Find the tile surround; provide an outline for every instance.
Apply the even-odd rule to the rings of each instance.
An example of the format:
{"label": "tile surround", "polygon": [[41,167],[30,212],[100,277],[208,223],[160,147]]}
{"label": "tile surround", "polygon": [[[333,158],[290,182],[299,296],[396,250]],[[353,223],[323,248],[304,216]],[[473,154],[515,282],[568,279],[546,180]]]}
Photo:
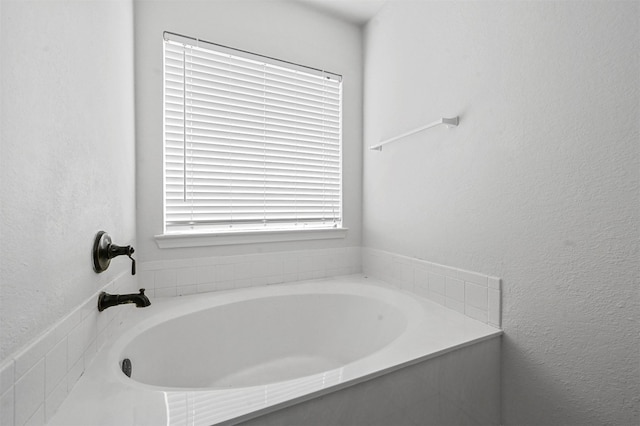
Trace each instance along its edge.
{"label": "tile surround", "polygon": [[[43,425],[50,419],[106,341],[118,331],[118,327],[127,311],[126,309],[110,309],[99,314],[96,308],[97,292],[81,305],[47,330],[40,336],[0,365],[0,425],[4,426]],[[131,293],[137,290],[136,279],[126,272],[118,276],[101,290],[113,293]]]}
{"label": "tile surround", "polygon": [[[146,262],[140,263],[136,279],[124,272],[101,290],[113,293],[136,292],[138,287],[146,287],[149,297],[171,297],[197,293],[297,281],[364,272],[488,324],[500,327],[500,279],[377,250],[358,247],[265,253],[247,255]],[[97,293],[0,366],[0,425],[45,424],[54,414],[104,343],[117,332],[127,309],[111,309],[99,314],[95,308]]]}
{"label": "tile surround", "polygon": [[146,288],[150,297],[169,297],[214,291],[241,288],[360,273],[362,269],[360,247],[291,251],[232,256],[225,256],[145,262],[139,264],[140,285]]}
{"label": "tile surround", "polygon": [[365,274],[421,296],[482,322],[498,328],[501,328],[501,289],[500,278],[447,266],[371,248],[362,248],[362,267]]}

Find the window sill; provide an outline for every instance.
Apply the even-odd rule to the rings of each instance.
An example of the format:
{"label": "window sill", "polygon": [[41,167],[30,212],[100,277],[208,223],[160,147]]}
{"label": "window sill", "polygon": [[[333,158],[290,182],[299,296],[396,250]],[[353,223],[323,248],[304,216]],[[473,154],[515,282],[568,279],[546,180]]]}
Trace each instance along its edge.
{"label": "window sill", "polygon": [[220,233],[198,233],[164,234],[155,236],[156,243],[160,249],[190,247],[216,246],[280,242],[345,238],[349,228],[328,228],[326,229],[284,230],[252,231],[244,231]]}

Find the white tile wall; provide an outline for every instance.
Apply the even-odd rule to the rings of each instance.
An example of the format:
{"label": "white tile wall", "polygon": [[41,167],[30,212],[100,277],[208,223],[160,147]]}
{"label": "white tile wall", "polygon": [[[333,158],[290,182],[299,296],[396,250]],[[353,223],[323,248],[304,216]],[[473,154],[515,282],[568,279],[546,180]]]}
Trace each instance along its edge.
{"label": "white tile wall", "polygon": [[[106,340],[118,331],[118,327],[130,307],[122,307],[114,308],[98,313],[97,308],[98,292],[60,321],[52,326],[37,339],[5,361],[0,366],[0,426],[43,425],[53,416],[58,408]],[[137,291],[137,280],[127,273],[123,273],[99,291],[114,293],[131,293]]]}
{"label": "white tile wall", "polygon": [[362,271],[362,256],[360,247],[292,251],[233,256],[226,256],[145,262],[139,263],[139,286],[146,288],[149,295],[153,297],[170,297],[198,293],[296,281],[359,273]]}
{"label": "white tile wall", "polygon": [[460,269],[370,248],[362,248],[362,267],[365,274],[421,296],[487,324],[500,328],[501,324],[501,291],[500,278],[493,277],[470,271]]}

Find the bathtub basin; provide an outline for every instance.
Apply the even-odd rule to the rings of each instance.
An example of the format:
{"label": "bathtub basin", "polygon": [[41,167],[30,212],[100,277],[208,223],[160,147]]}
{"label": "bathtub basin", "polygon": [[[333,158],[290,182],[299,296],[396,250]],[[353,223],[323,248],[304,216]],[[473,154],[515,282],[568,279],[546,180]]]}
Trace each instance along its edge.
{"label": "bathtub basin", "polygon": [[[99,353],[52,420],[51,425],[206,425],[239,422],[365,381],[414,363],[499,335],[501,331],[428,301],[397,290],[381,282],[360,276],[348,276],[305,282],[152,300],[151,307],[133,310],[122,325],[123,332]],[[131,378],[122,373],[121,363],[126,357],[132,362]]]}
{"label": "bathtub basin", "polygon": [[407,324],[407,318],[398,307],[375,298],[335,292],[327,294],[311,293],[261,297],[217,306],[168,320],[143,331],[124,346],[121,357],[129,358],[133,364],[131,379],[165,389],[224,389],[257,386],[294,379],[336,369],[376,352],[389,344],[403,332]]}

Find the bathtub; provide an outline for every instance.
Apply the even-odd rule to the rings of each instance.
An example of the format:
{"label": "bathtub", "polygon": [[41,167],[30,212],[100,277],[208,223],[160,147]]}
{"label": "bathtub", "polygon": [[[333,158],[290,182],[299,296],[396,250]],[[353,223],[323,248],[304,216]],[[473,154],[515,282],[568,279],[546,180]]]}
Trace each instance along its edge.
{"label": "bathtub", "polygon": [[[121,328],[123,331],[100,351],[51,421],[50,425],[189,425],[236,424],[341,390],[406,367],[500,335],[501,331],[438,305],[363,276],[348,276],[319,280],[152,300],[152,306],[142,309],[133,309],[129,305],[109,309],[131,309]],[[125,358],[131,361],[131,378],[122,372],[122,362]]]}

